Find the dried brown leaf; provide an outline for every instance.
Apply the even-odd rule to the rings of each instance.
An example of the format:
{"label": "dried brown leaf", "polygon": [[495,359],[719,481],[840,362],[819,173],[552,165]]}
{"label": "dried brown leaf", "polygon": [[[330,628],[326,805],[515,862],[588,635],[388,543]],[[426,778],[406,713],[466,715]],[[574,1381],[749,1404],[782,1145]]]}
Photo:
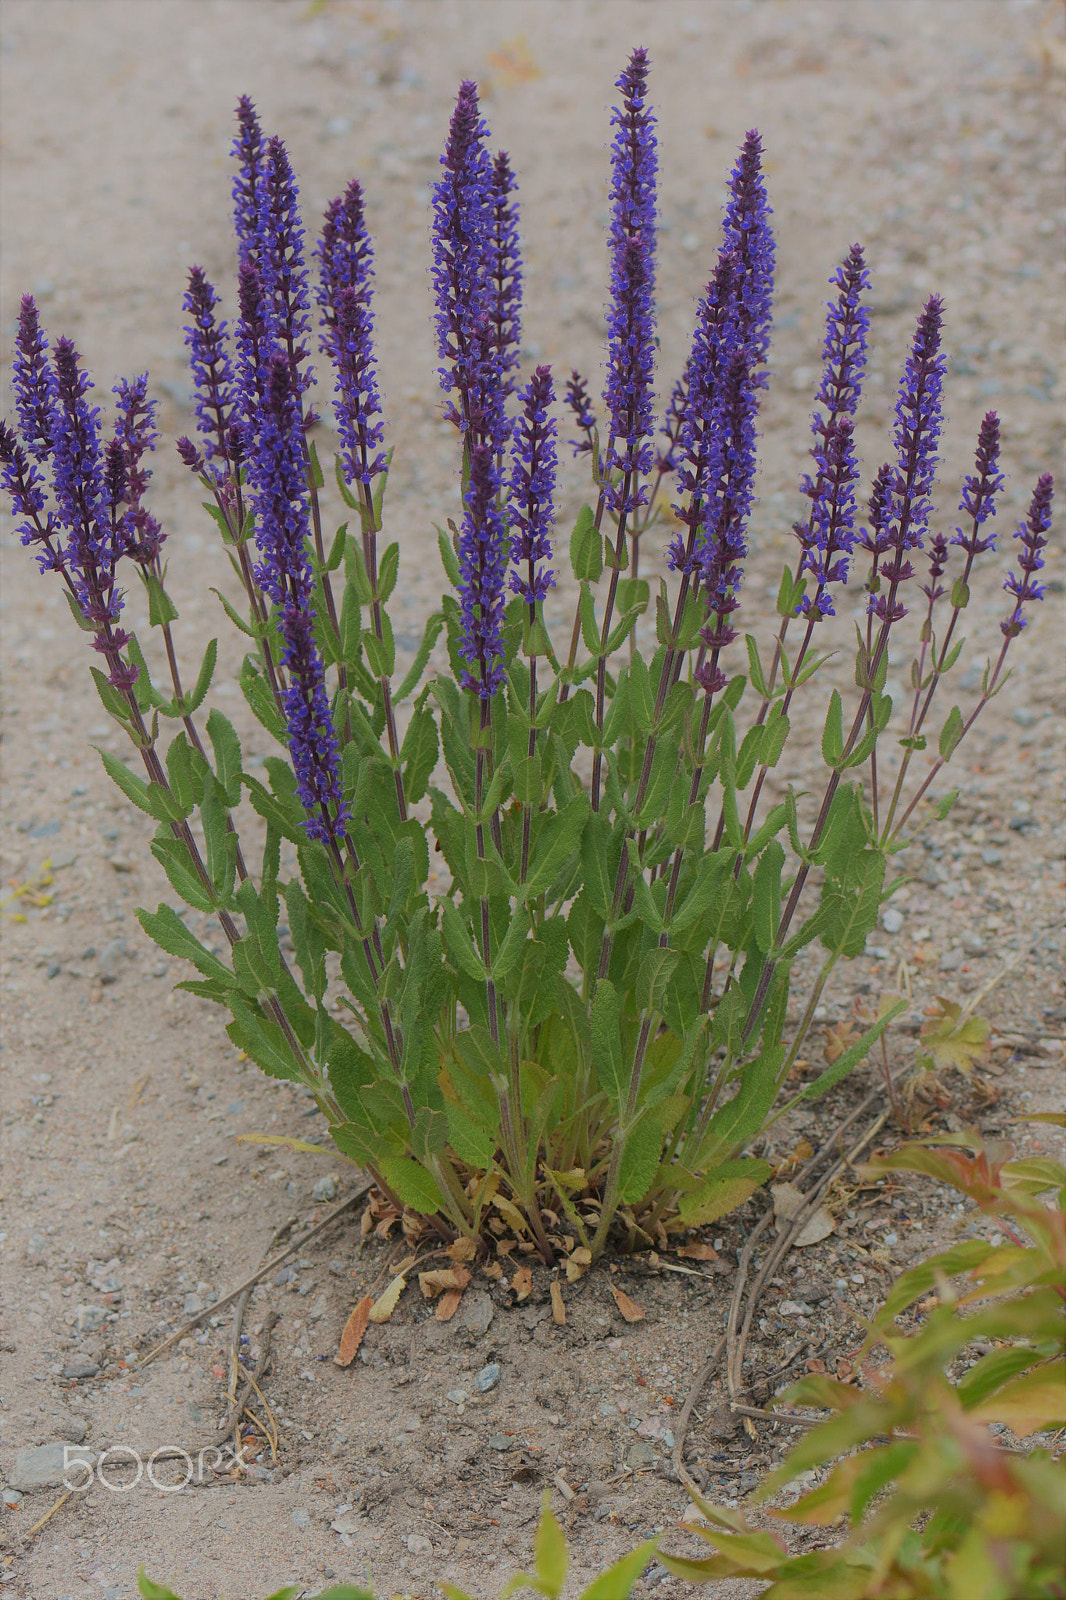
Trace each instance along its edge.
{"label": "dried brown leaf", "polygon": [[338,1350],[333,1362],[340,1367],[346,1367],[350,1365],[358,1351],[366,1331],[373,1302],[372,1296],[367,1295],[359,1301],[350,1316],[342,1333]]}
{"label": "dried brown leaf", "polygon": [[714,1261],[718,1259],[718,1252],[714,1250],[712,1246],[703,1241],[694,1241],[678,1248],[676,1254],[683,1258],[704,1261]]}
{"label": "dried brown leaf", "polygon": [[470,1282],[471,1273],[466,1267],[458,1265],[452,1268],[430,1270],[419,1274],[419,1284],[423,1296],[428,1299],[442,1294],[446,1291],[457,1291],[461,1293]]}
{"label": "dried brown leaf", "polygon": [[644,1319],[645,1313],[643,1308],[622,1290],[612,1285],[611,1289],[618,1309],[624,1320],[630,1324]]}
{"label": "dried brown leaf", "polygon": [[518,1300],[524,1300],[532,1291],[532,1272],[530,1267],[526,1265],[520,1265],[516,1270],[511,1281],[511,1285]]}
{"label": "dried brown leaf", "polygon": [[438,1321],[446,1322],[453,1316],[462,1299],[462,1289],[448,1289],[440,1296],[435,1309],[435,1317]]}
{"label": "dried brown leaf", "polygon": [[477,1249],[475,1241],[467,1236],[463,1235],[458,1238],[447,1248],[445,1253],[453,1262],[462,1263],[468,1262],[474,1259]]}
{"label": "dried brown leaf", "polygon": [[568,1257],[565,1266],[567,1281],[572,1283],[578,1281],[588,1269],[591,1264],[591,1251],[586,1247],[582,1246],[577,1249]]}
{"label": "dried brown leaf", "polygon": [[486,1261],[481,1268],[483,1275],[495,1281],[504,1278],[503,1269],[497,1261]]}
{"label": "dried brown leaf", "polygon": [[557,1325],[562,1326],[566,1324],[566,1309],[560,1284],[553,1280],[550,1287],[553,1320]]}

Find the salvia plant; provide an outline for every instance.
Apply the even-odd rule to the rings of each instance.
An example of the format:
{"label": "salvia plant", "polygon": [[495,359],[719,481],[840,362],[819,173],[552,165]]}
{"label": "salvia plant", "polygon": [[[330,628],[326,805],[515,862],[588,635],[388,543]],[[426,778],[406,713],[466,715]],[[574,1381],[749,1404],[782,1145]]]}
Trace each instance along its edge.
{"label": "salvia plant", "polygon": [[[949,802],[928,790],[1006,676],[1006,661],[1039,587],[1054,485],[1041,476],[1016,537],[1002,637],[973,704],[934,718],[934,705],[957,658],[974,565],[994,548],[992,521],[1003,485],[998,417],[985,416],[951,537],[932,525],[945,365],[940,297],[925,302],[900,379],[891,452],[874,475],[864,515],[855,437],[870,323],[868,268],[857,244],[834,271],[794,563],[782,573],[774,627],[740,634],[760,399],[767,382],[775,254],[759,134],[748,132],[729,178],[721,247],[697,309],[690,353],[661,417],[656,408],[657,136],[644,49],[622,71],[611,127],[605,382],[600,410],[583,375],[521,370],[522,265],[516,180],[507,154],[493,150],[473,82],[461,84],[432,198],[432,270],[440,385],[456,436],[456,515],[437,536],[448,587],[402,677],[389,615],[401,550],[382,541],[389,465],[374,337],[374,253],[358,182],[330,205],[311,249],[286,148],[242,98],[234,147],[238,302],[230,323],[202,269],[190,270],[184,307],[198,426],[176,446],[201,488],[245,600],[220,602],[248,643],[240,687],[276,751],[248,772],[236,730],[217,707],[203,716],[217,657],[212,641],[196,676],[181,676],[163,559],[165,532],[146,502],[156,430],[146,374],[119,384],[109,431],[74,343],[45,337],[32,298],[22,301],[14,365],[15,419],[0,433],[0,460],[22,540],[57,579],[98,660],[91,670],[104,705],[134,745],[142,770],[100,751],[110,777],[159,826],[151,848],[180,899],[221,923],[230,959],[213,955],[167,903],[139,914],[146,933],[199,972],[182,986],[230,1011],[229,1037],[267,1073],[308,1087],[343,1153],[367,1169],[390,1199],[484,1250],[505,1230],[577,1276],[611,1241],[631,1247],[721,1215],[745,1199],[770,1171],[747,1152],[761,1129],[796,1101],[782,1094],[836,962],[860,954],[893,882],[890,859]],[[793,703],[828,657],[821,644],[849,583],[866,597],[851,697],[829,694],[821,743],[825,780],[812,797],[784,783]],[[562,549],[555,525],[562,418],[592,491]],[[571,630],[553,640],[543,604],[568,558],[578,594]],[[820,1096],[863,1059],[892,1013],[870,1028],[801,1094]],[[128,624],[123,587],[135,572],[162,648],[146,650]],[[902,636],[917,641],[904,706],[894,708],[884,682]],[[331,402],[338,444],[332,474],[323,471],[316,444],[322,391]],[[669,582],[639,576],[648,541],[668,555]],[[889,738],[902,747],[887,784],[877,758]],[[794,1002],[791,990],[802,952],[810,983]],[[448,869],[430,894],[430,848]]]}

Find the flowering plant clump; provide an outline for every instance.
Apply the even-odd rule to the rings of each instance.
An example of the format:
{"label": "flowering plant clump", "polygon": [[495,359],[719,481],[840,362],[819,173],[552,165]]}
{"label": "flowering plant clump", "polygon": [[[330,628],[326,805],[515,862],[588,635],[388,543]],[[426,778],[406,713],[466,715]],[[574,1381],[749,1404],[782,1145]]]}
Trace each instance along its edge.
{"label": "flowering plant clump", "polygon": [[[330,205],[310,250],[287,151],[242,98],[234,150],[238,296],[232,324],[200,267],[189,272],[186,337],[197,398],[195,437],[178,440],[246,595],[245,609],[221,602],[248,642],[240,686],[277,751],[250,773],[235,728],[217,708],[201,720],[216,662],[212,642],[192,683],[181,678],[161,552],[166,534],[145,503],[156,434],[146,375],[118,385],[110,433],[72,341],[46,339],[32,298],[22,302],[14,374],[16,417],[0,431],[0,462],[22,540],[57,578],[99,661],[92,670],[104,706],[129,734],[144,771],[101,752],[108,774],[159,827],[151,848],[180,899],[221,922],[230,960],[209,952],[168,904],[139,914],[151,938],[198,969],[184,987],[230,1011],[229,1037],[267,1072],[308,1086],[342,1151],[369,1171],[388,1198],[483,1252],[507,1231],[577,1276],[612,1240],[633,1246],[723,1215],[762,1183],[770,1169],[745,1151],[794,1100],[781,1097],[836,962],[860,954],[888,893],[888,862],[929,816],[929,787],[1005,677],[1005,661],[1036,600],[1054,486],[1042,476],[1017,536],[1001,644],[972,707],[949,710],[918,783],[911,777],[942,683],[956,662],[973,565],[994,548],[991,523],[1002,484],[997,416],[984,418],[953,538],[939,531],[933,496],[941,433],[943,301],[923,307],[899,386],[892,451],[875,475],[863,517],[854,434],[868,348],[870,275],[858,244],[834,272],[794,566],[781,577],[775,633],[740,632],[760,397],[767,383],[775,252],[758,133],[747,133],[730,177],[721,246],[697,309],[690,356],[657,423],[655,298],[658,148],[645,51],[635,50],[620,77],[612,124],[606,364],[602,422],[583,375],[521,370],[522,269],[516,180],[507,154],[493,150],[473,82],[460,87],[431,204],[439,379],[457,435],[457,519],[437,533],[448,589],[402,679],[387,605],[397,585],[400,547],[381,545],[390,462],[374,344],[373,247],[357,182]],[[827,657],[818,650],[846,584],[865,588],[852,703],[830,694],[820,748],[827,772],[820,796],[764,797],[771,768],[786,773],[791,707]],[[592,491],[561,551],[554,526],[561,420],[568,412]],[[169,683],[157,683],[123,605],[130,570],[145,587],[149,627],[161,631]],[[579,593],[571,632],[553,641],[543,603],[567,555]],[[319,464],[315,317],[339,444],[332,475]],[[908,614],[918,639],[906,705],[895,709],[884,682]],[[894,1013],[887,1013],[800,1094],[818,1097],[862,1060]],[[672,583],[640,577],[639,553],[651,537],[667,547]],[[822,958],[799,1006],[790,996],[799,957],[808,947]],[[902,747],[890,792],[879,781],[877,750],[894,736]],[[447,886],[430,895],[430,842],[447,865]],[[443,628],[448,664],[430,666]]]}

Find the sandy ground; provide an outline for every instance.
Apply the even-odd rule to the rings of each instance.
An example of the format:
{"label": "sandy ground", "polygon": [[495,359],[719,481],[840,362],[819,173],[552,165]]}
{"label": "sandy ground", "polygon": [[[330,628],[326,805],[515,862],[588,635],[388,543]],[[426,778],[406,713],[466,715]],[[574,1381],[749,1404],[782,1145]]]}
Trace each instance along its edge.
{"label": "sandy ground", "polygon": [[[661,383],[673,382],[716,246],[724,179],[745,128],[761,128],[780,244],[776,325],[749,593],[756,611],[788,550],[829,270],[856,237],[866,245],[876,284],[875,349],[860,430],[868,476],[888,447],[895,376],[923,296],[944,290],[951,361],[941,520],[948,527],[982,412],[992,403],[1004,417],[1008,523],[1022,510],[1037,472],[1062,467],[1062,7],[997,0],[655,0],[397,0],[391,4],[272,0],[4,0],[2,22],[3,339],[9,355],[19,292],[35,292],[48,332],[73,334],[104,394],[118,375],[150,369],[164,427],[153,500],[166,526],[185,662],[226,625],[207,590],[228,574],[169,442],[190,427],[179,308],[188,263],[201,261],[232,304],[228,153],[236,95],[248,92],[291,151],[310,220],[353,174],[364,183],[378,251],[379,349],[395,460],[388,525],[403,546],[402,650],[440,588],[431,524],[453,508],[454,439],[440,418],[429,324],[427,200],[457,81],[476,76],[497,143],[510,150],[520,177],[526,251],[525,357],[600,373],[608,101],[630,47],[651,49],[662,141]],[[2,551],[5,680],[3,894],[53,871],[43,907],[25,892],[4,907],[3,1300],[0,1467],[50,1439],[140,1451],[205,1442],[221,1412],[229,1313],[141,1372],[132,1361],[196,1306],[224,1293],[261,1262],[277,1228],[323,1216],[323,1178],[343,1197],[356,1179],[340,1160],[237,1144],[239,1132],[313,1134],[316,1112],[236,1058],[215,1011],[171,990],[181,972],[146,943],[132,914],[166,888],[145,849],[147,831],[104,777],[89,740],[119,750],[92,692],[84,649],[56,589],[7,535]],[[485,1596],[528,1557],[540,1492],[561,1471],[577,1498],[555,1497],[575,1545],[575,1582],[650,1531],[674,1523],[687,1502],[666,1471],[663,1433],[720,1328],[737,1246],[761,1203],[718,1227],[721,1271],[698,1280],[625,1269],[619,1276],[649,1315],[632,1328],[617,1319],[605,1269],[583,1281],[564,1330],[550,1324],[545,1283],[522,1309],[481,1289],[463,1326],[438,1324],[407,1302],[347,1373],[329,1361],[350,1306],[384,1265],[384,1245],[359,1251],[355,1218],[338,1225],[256,1293],[248,1318],[254,1341],[270,1308],[281,1314],[266,1395],[282,1430],[279,1451],[242,1480],[169,1494],[119,1468],[25,1537],[58,1497],[46,1489],[3,1511],[3,1593],[35,1600],[128,1600],[141,1562],[188,1600],[258,1597],[288,1579],[314,1590],[336,1575],[427,1598],[438,1572]],[[999,1130],[1014,1111],[1062,1103],[1062,515],[1047,562],[1052,591],[1017,655],[1015,675],[957,764],[965,798],[931,852],[913,852],[903,925],[845,971],[826,1020],[907,970],[918,1017],[930,994],[971,995],[1017,957],[1012,973],[980,1006],[1001,1039],[980,1105],[982,1127]],[[838,1233],[773,1285],[777,1302],[845,1281],[858,1309],[872,1308],[897,1266],[969,1224],[932,1185],[915,1184],[899,1202],[855,1197]],[[737,1436],[712,1407],[691,1437],[712,1493],[734,1500],[752,1487],[777,1447]],[[754,1364],[767,1382],[789,1349],[844,1353],[855,1330],[823,1309],[813,1330],[767,1307]],[[994,569],[976,588],[964,668],[971,690],[1003,603]],[[241,723],[235,642],[224,635],[217,702]],[[503,1376],[483,1400],[454,1400],[491,1361]],[[953,1090],[948,1124],[978,1115],[978,1101]],[[682,1593],[658,1568],[639,1592]],[[548,622],[566,628],[570,601],[561,593]],[[899,1063],[914,1046],[903,1030],[891,1046]]]}

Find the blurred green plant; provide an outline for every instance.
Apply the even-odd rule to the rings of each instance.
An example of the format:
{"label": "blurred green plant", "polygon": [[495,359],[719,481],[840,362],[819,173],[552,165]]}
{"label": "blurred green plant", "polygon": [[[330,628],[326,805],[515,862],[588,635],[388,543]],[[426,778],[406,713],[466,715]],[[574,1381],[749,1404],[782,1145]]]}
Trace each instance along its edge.
{"label": "blurred green plant", "polygon": [[[815,1427],[757,1493],[763,1501],[807,1470],[833,1465],[823,1483],[774,1516],[795,1524],[851,1528],[843,1544],[791,1556],[773,1533],[755,1530],[744,1514],[695,1497],[707,1524],[694,1530],[717,1548],[714,1556],[699,1562],[659,1554],[672,1573],[699,1582],[744,1575],[770,1582],[765,1600],[926,1600],[1057,1600],[1065,1594],[1066,1465],[1046,1447],[1022,1450],[995,1440],[988,1424],[1011,1430],[1018,1439],[1066,1425],[1066,1169],[1049,1158],[1012,1160],[1010,1146],[968,1133],[912,1143],[862,1168],[867,1178],[898,1171],[920,1172],[956,1189],[997,1221],[1008,1242],[968,1239],[918,1265],[898,1280],[868,1331],[863,1356],[881,1346],[889,1358],[880,1368],[863,1361],[864,1389],[818,1374],[804,1379],[783,1397],[784,1404],[829,1407],[835,1414]],[[983,1352],[955,1383],[947,1375],[953,1362],[976,1344]],[[900,1329],[897,1321],[917,1300],[924,1317],[917,1329]],[[1066,1117],[1051,1114],[1037,1119],[1066,1126]]]}

